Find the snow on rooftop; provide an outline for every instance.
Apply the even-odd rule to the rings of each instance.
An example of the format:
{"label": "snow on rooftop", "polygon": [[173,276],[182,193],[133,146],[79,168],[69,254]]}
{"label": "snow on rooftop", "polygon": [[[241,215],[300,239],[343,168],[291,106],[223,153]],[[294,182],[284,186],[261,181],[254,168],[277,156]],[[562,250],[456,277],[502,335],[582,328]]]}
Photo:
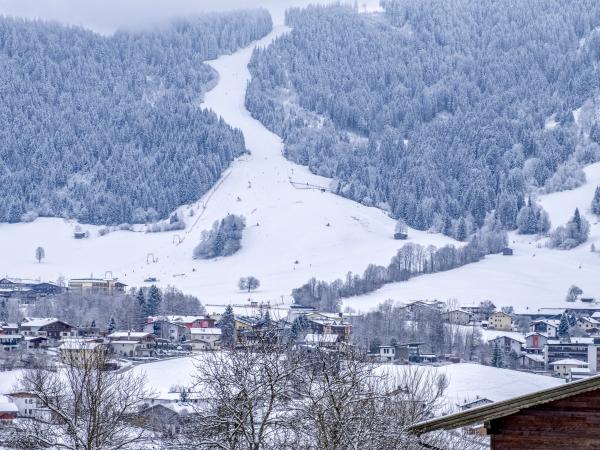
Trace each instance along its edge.
{"label": "snow on rooftop", "polygon": [[136,339],[141,339],[149,336],[153,333],[144,332],[122,331],[118,331],[108,335],[108,338],[112,340],[115,339],[127,338]]}
{"label": "snow on rooftop", "polygon": [[221,335],[223,331],[219,328],[214,327],[212,328],[191,328],[190,331],[191,335]]}
{"label": "snow on rooftop", "polygon": [[552,362],[552,363],[548,364],[552,366],[559,365],[572,365],[583,366],[587,366],[588,364],[587,362],[571,358],[567,359],[564,359]]}
{"label": "snow on rooftop", "polygon": [[339,339],[338,335],[334,334],[322,334],[308,333],[304,339],[305,343],[313,344],[318,343],[335,343]]}
{"label": "snow on rooftop", "polygon": [[52,323],[57,322],[60,320],[56,318],[34,318],[30,317],[28,318],[24,318],[21,324],[21,326],[32,327],[40,327],[48,325]]}

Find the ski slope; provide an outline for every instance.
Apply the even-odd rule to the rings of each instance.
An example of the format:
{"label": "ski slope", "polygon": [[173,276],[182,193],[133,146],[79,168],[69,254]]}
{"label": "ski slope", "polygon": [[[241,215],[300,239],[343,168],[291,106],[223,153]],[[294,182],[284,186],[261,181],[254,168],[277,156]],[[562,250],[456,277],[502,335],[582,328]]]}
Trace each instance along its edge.
{"label": "ski slope", "polygon": [[549,214],[553,228],[567,223],[577,206],[591,224],[590,238],[587,243],[568,251],[544,248],[544,240],[538,240],[533,236],[522,236],[512,232],[509,237],[510,245],[514,250],[514,256],[491,255],[486,257],[483,261],[446,272],[418,277],[403,283],[389,284],[373,293],[344,300],[344,306],[359,310],[369,310],[385,300],[406,301],[417,299],[458,299],[461,304],[477,303],[488,298],[498,306],[513,306],[517,309],[566,306],[565,298],[568,288],[574,284],[582,288],[585,296],[600,299],[600,253],[589,252],[592,243],[600,250],[600,229],[599,218],[590,213],[590,206],[596,186],[600,185],[600,162],[585,168],[587,182],[577,189],[540,196],[537,200]]}
{"label": "ski slope", "polygon": [[[386,264],[404,242],[392,240],[395,222],[384,212],[308,186],[328,186],[331,180],[311,174],[308,170],[282,157],[283,141],[250,116],[244,105],[246,85],[250,77],[247,66],[255,45],[265,46],[288,29],[279,24],[270,35],[245,49],[210,62],[220,76],[217,86],[206,94],[203,107],[212,109],[229,124],[242,130],[251,155],[243,156],[234,162],[211,191],[197,202],[180,208],[188,224],[186,231],[150,234],[142,232],[119,231],[100,237],[97,232],[99,227],[84,226],[90,233],[90,239],[76,240],[72,237],[76,224],[62,219],[46,218],[23,224],[0,224],[0,276],[36,278],[55,280],[59,277],[115,276],[131,286],[141,286],[146,277],[156,277],[160,286],[173,285],[209,304],[241,303],[248,299],[248,294],[237,290],[237,282],[241,276],[254,275],[261,281],[261,288],[251,295],[256,300],[286,301],[291,291],[313,277],[329,280],[345,276],[348,271],[361,272],[371,263]],[[241,250],[233,256],[206,261],[192,261],[192,251],[200,240],[201,232],[228,214],[243,214],[247,221]],[[444,245],[452,240],[447,237],[409,229],[409,240],[426,245]],[[34,258],[36,246],[44,246],[46,257],[40,264]],[[196,215],[188,216],[191,208]]]}

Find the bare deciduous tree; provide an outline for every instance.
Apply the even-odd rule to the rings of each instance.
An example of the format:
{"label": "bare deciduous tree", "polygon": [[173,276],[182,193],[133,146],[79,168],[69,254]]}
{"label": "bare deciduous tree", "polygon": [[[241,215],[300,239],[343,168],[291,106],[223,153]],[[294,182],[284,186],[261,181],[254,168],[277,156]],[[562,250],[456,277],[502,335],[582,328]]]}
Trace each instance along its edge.
{"label": "bare deciduous tree", "polygon": [[249,349],[205,354],[198,359],[193,390],[201,392],[207,403],[195,407],[194,414],[189,415],[184,440],[183,447],[197,446],[204,449],[248,449],[252,450],[293,448],[294,434],[289,421],[290,385],[293,373],[299,369],[300,361],[292,354],[285,354],[280,347],[272,344],[268,338]]}
{"label": "bare deciduous tree", "polygon": [[139,449],[146,436],[146,431],[133,420],[137,409],[150,394],[146,389],[144,376],[107,370],[108,355],[101,347],[81,342],[73,345],[73,349],[62,354],[62,364],[58,369],[46,368],[25,370],[19,382],[19,389],[33,395],[37,400],[42,412],[34,417],[21,419],[16,427],[6,439],[16,449],[54,448],[72,450],[118,450]]}

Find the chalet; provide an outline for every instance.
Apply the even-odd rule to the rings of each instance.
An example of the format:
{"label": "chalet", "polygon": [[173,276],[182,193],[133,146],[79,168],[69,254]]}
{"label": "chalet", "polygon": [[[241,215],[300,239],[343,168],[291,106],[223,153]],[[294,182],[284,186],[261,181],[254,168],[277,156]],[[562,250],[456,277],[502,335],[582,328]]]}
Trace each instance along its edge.
{"label": "chalet", "polygon": [[308,333],[304,338],[303,342],[305,346],[324,348],[334,349],[339,348],[339,344],[342,342],[340,335],[334,334],[328,334]]}
{"label": "chalet", "polygon": [[489,341],[492,346],[497,346],[503,353],[508,355],[509,353],[514,352],[519,356],[522,351],[522,347],[525,342],[521,339],[509,336],[499,336]]}
{"label": "chalet", "polygon": [[526,353],[519,356],[519,367],[526,370],[535,371],[544,371],[546,366],[544,356],[540,354]]}
{"label": "chalet", "polygon": [[503,248],[501,252],[503,256],[513,256],[514,252],[512,248],[506,247],[504,248]]}
{"label": "chalet", "polygon": [[408,343],[397,345],[395,349],[395,354],[396,358],[402,361],[414,363],[428,363],[437,361],[437,356],[429,353],[425,353],[421,351],[421,347],[425,344],[421,342],[411,342],[413,343]]}
{"label": "chalet", "polygon": [[548,335],[544,333],[538,332],[532,332],[525,335],[525,352],[532,354],[541,354],[548,341]]}
{"label": "chalet", "polygon": [[19,330],[22,335],[26,337],[44,337],[56,341],[71,337],[74,331],[74,327],[66,323],[55,318],[24,318],[19,326]]}
{"label": "chalet", "polygon": [[145,332],[154,334],[159,339],[163,339],[172,342],[182,342],[190,339],[190,329],[183,324],[173,323],[165,319],[161,318],[159,319],[153,319],[145,325],[144,330]]}
{"label": "chalet", "polygon": [[184,417],[194,411],[191,405],[180,403],[171,403],[167,404],[156,404],[143,409],[136,414],[136,421],[141,420],[143,427],[160,433],[165,433],[170,435],[177,434],[183,426]]}
{"label": "chalet", "polygon": [[530,323],[530,332],[535,332],[544,333],[548,338],[553,339],[558,336],[558,331],[560,320],[543,319],[545,320],[535,320]]}
{"label": "chalet", "polygon": [[288,311],[286,322],[293,323],[295,319],[301,316],[304,316],[308,314],[316,312],[316,308],[312,307],[305,306],[297,304],[292,304]]}
{"label": "chalet", "polygon": [[568,379],[571,377],[571,369],[578,368],[587,368],[588,364],[587,362],[575,359],[564,359],[562,360],[558,360],[551,363],[549,365],[552,369],[553,375],[561,378]]}
{"label": "chalet", "polygon": [[490,436],[490,445],[492,450],[539,450],[551,448],[586,449],[598,448],[598,430],[600,426],[600,376],[595,376],[583,380],[565,384],[549,389],[453,414],[424,421],[409,427],[408,431],[424,440],[423,435],[428,432],[461,428],[477,424],[484,424],[485,429]]}
{"label": "chalet", "polygon": [[11,297],[19,298],[25,300],[31,299],[31,300],[50,295],[58,294],[64,291],[64,288],[54,283],[35,280],[16,278],[6,278],[0,279],[0,297],[10,298]]}
{"label": "chalet", "polygon": [[21,391],[17,391],[6,395],[16,406],[18,413],[18,417],[33,418],[41,420],[49,420],[51,417],[51,411],[45,407],[38,396],[31,392]]}
{"label": "chalet", "polygon": [[120,331],[108,335],[110,349],[115,354],[119,356],[130,357],[142,357],[153,356],[155,352],[155,346],[156,338],[152,333],[144,332]]}
{"label": "chalet", "polygon": [[473,321],[481,322],[482,321],[487,320],[490,315],[496,310],[496,306],[490,302],[482,302],[478,305],[464,305],[460,307],[460,309],[470,313]]}
{"label": "chalet", "polygon": [[0,424],[4,425],[11,424],[17,418],[18,412],[18,408],[16,404],[10,401],[5,396],[0,396]]}
{"label": "chalet", "polygon": [[395,347],[393,346],[379,346],[379,359],[384,362],[389,362],[394,361],[395,357]]}
{"label": "chalet", "polygon": [[344,317],[342,313],[337,314],[333,313],[315,312],[306,315],[311,330],[316,334],[333,334],[339,336],[340,342],[350,343],[352,326],[350,322]]}
{"label": "chalet", "polygon": [[82,293],[85,292],[99,292],[111,294],[115,292],[124,292],[127,285],[121,282],[119,282],[117,278],[108,279],[94,278],[76,278],[69,280],[69,289],[73,291]]}
{"label": "chalet", "polygon": [[0,325],[0,334],[17,334],[19,330],[19,325],[16,323],[1,322]]}
{"label": "chalet", "polygon": [[3,351],[8,352],[18,349],[23,341],[23,335],[19,334],[0,334],[0,347]]}
{"label": "chalet", "polygon": [[193,350],[217,350],[221,348],[222,329],[216,327],[208,328],[203,327],[201,328],[190,328],[190,339],[189,344],[191,345]]}
{"label": "chalet", "polygon": [[488,320],[488,329],[507,331],[512,331],[512,317],[504,312],[499,311],[493,313]]}
{"label": "chalet", "polygon": [[452,309],[454,310],[447,311],[442,314],[444,321],[453,324],[466,325],[470,323],[472,318],[472,314],[464,310],[460,309]]}
{"label": "chalet", "polygon": [[82,366],[87,361],[93,361],[95,357],[99,357],[106,349],[103,343],[99,340],[79,339],[71,339],[62,343],[59,347],[59,352],[62,363],[78,366]]}
{"label": "chalet", "polygon": [[423,317],[429,315],[441,312],[446,307],[446,303],[435,300],[433,301],[426,301],[418,300],[404,305],[399,307],[399,312],[405,319],[410,320],[418,320]]}
{"label": "chalet", "polygon": [[25,336],[24,339],[25,347],[28,349],[35,349],[44,348],[48,347],[48,338],[47,338],[43,336]]}
{"label": "chalet", "polygon": [[590,333],[598,331],[600,328],[600,321],[596,319],[589,317],[581,317],[577,319],[577,325],[587,332]]}

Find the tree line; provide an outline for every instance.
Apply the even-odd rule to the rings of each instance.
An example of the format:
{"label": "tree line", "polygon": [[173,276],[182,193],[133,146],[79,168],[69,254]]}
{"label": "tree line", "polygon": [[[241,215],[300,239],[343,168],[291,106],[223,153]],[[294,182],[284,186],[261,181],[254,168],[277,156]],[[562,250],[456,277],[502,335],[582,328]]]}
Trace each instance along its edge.
{"label": "tree line", "polygon": [[360,295],[377,290],[385,284],[389,283],[405,281],[416,276],[450,270],[471,263],[479,261],[486,255],[500,252],[507,244],[507,235],[497,220],[490,213],[484,225],[479,231],[472,235],[468,243],[462,246],[447,245],[440,248],[431,245],[426,247],[419,244],[408,243],[401,247],[387,266],[369,265],[362,275],[349,272],[344,280],[338,279],[332,282],[320,281],[313,278],[302,286],[293,290],[292,294],[295,303],[307,306],[313,306],[320,310],[335,312],[339,310],[343,298]]}

